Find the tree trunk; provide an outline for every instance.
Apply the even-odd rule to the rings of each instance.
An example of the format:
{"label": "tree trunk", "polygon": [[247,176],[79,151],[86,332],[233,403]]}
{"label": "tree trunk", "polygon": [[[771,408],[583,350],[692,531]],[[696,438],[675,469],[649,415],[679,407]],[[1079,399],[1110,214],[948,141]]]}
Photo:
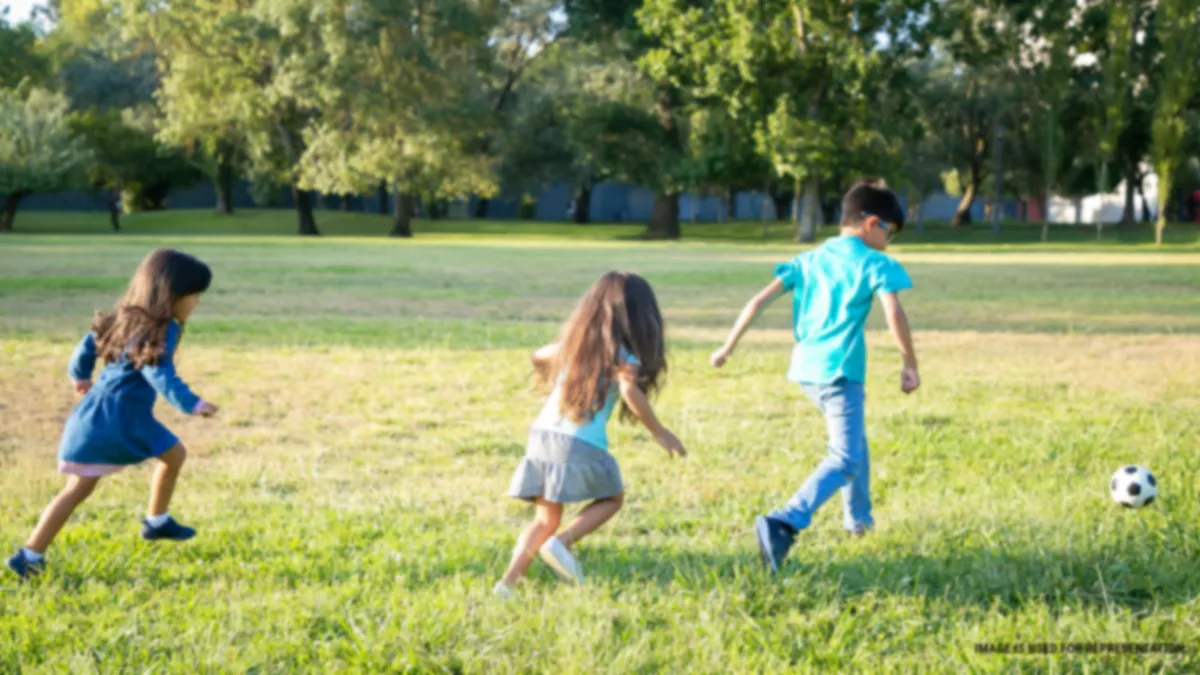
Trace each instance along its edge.
{"label": "tree trunk", "polygon": [[385,216],[389,215],[389,209],[388,186],[386,180],[381,180],[377,189],[377,197],[379,204],[379,214]]}
{"label": "tree trunk", "polygon": [[689,203],[690,209],[689,220],[690,224],[695,225],[697,221],[699,204],[696,193],[689,193]]}
{"label": "tree trunk", "polygon": [[726,200],[727,201],[726,212],[727,220],[732,221],[736,220],[737,214],[737,201],[736,197],[737,193],[736,190],[731,189],[727,191]]}
{"label": "tree trunk", "polygon": [[[800,220],[800,207],[802,196],[802,190],[801,181],[798,179],[794,181],[795,187],[793,191],[792,208],[791,210],[793,227],[798,228]],[[797,228],[797,241],[801,241],[799,230]]]}
{"label": "tree trunk", "polygon": [[343,194],[341,197],[341,210],[344,212],[349,212],[352,198],[352,195],[347,194]]}
{"label": "tree trunk", "polygon": [[906,189],[907,212],[906,217],[909,222],[918,222],[918,216],[920,209],[920,200],[916,198],[917,192],[915,188],[911,185]]}
{"label": "tree trunk", "polygon": [[[810,177],[803,185],[803,210],[796,236],[797,241],[805,243],[815,242],[820,210],[819,197],[819,185],[817,177]],[[798,192],[800,186],[797,186]]]}
{"label": "tree trunk", "polygon": [[788,203],[792,200],[786,192],[779,191],[771,193],[771,199],[772,199],[776,216],[776,220],[783,220],[786,216]]}
{"label": "tree trunk", "polygon": [[928,192],[923,184],[918,194],[919,200],[916,207],[917,211],[916,216],[918,234],[923,236],[925,229],[924,211],[923,208],[924,196]]}
{"label": "tree trunk", "polygon": [[994,126],[993,135],[994,166],[993,173],[992,218],[992,228],[994,233],[999,234],[1001,227],[1001,220],[1003,213],[1003,179],[1004,171],[1003,138],[1004,130],[1003,125],[997,121]]}
{"label": "tree trunk", "polygon": [[1121,222],[1122,225],[1132,225],[1136,224],[1136,219],[1134,205],[1134,188],[1135,177],[1127,173],[1125,181],[1125,199],[1123,212]]}
{"label": "tree trunk", "polygon": [[1142,201],[1142,222],[1147,223],[1152,221],[1153,217],[1149,207],[1149,203],[1145,195],[1143,186],[1144,176],[1139,175],[1136,186],[1137,191]]}
{"label": "tree trunk", "polygon": [[120,217],[121,213],[120,204],[120,193],[119,189],[112,189],[107,203],[110,217],[110,224],[114,232],[120,232]]}
{"label": "tree trunk", "polygon": [[304,236],[319,236],[319,232],[316,225],[313,211],[312,196],[310,192],[304,190],[300,190],[293,185],[292,189],[298,217],[298,229],[297,234]]}
{"label": "tree trunk", "polygon": [[681,235],[678,204],[679,193],[670,193],[658,192],[655,196],[652,208],[651,218],[644,236],[653,239],[679,239]]}
{"label": "tree trunk", "polygon": [[477,201],[474,216],[476,218],[487,218],[490,203],[490,199],[484,198],[479,198]]}
{"label": "tree trunk", "polygon": [[1166,225],[1170,202],[1170,195],[1173,179],[1173,175],[1170,167],[1162,166],[1160,162],[1158,173],[1158,191],[1157,195],[1158,211],[1155,227],[1155,236],[1156,244],[1161,246]]}
{"label": "tree trunk", "polygon": [[1075,209],[1075,223],[1077,226],[1082,224],[1082,214],[1083,196],[1077,196],[1073,198]]}
{"label": "tree trunk", "polygon": [[980,180],[980,170],[977,164],[973,164],[970,171],[971,175],[970,180],[964,192],[952,221],[952,225],[956,227],[963,226],[969,226],[972,222],[971,208],[974,202]]}
{"label": "tree trunk", "polygon": [[762,235],[765,239],[768,235],[768,222],[769,218],[768,213],[768,205],[770,197],[770,183],[769,180],[764,183],[761,205],[762,229]]}
{"label": "tree trunk", "polygon": [[233,189],[235,173],[231,160],[221,159],[218,165],[216,180],[214,182],[217,193],[217,214],[222,215],[233,215],[234,211],[233,194]]}
{"label": "tree trunk", "polygon": [[393,226],[388,236],[392,237],[411,238],[413,234],[411,225],[416,199],[414,194],[410,192],[401,192],[397,190],[396,195]]}
{"label": "tree trunk", "polygon": [[1048,242],[1050,218],[1049,207],[1050,194],[1048,188],[1040,195],[1042,223],[1041,242]]}
{"label": "tree trunk", "polygon": [[14,227],[16,213],[20,202],[31,193],[27,191],[18,191],[8,195],[4,204],[4,209],[0,216],[0,232],[12,232]]}
{"label": "tree trunk", "polygon": [[590,202],[592,191],[590,182],[585,182],[580,186],[576,195],[576,199],[575,210],[573,214],[573,221],[577,224],[586,224],[590,223]]}

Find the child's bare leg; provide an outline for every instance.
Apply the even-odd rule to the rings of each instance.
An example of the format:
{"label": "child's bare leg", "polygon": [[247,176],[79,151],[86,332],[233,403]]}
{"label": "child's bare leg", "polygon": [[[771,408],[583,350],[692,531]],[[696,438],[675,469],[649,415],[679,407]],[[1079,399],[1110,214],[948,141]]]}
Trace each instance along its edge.
{"label": "child's bare leg", "polygon": [[183,445],[177,444],[157,458],[160,462],[153,475],[147,515],[156,516],[167,513],[177,478],[187,457],[187,452]]}
{"label": "child's bare leg", "polygon": [[622,508],[624,500],[624,493],[622,492],[607,498],[596,500],[583,509],[569,526],[556,536],[566,546],[570,547],[582,538],[610,520]]}
{"label": "child's bare leg", "polygon": [[44,553],[78,506],[91,495],[100,477],[85,477],[70,475],[65,487],[50,503],[44,511],[37,525],[26,543],[26,548],[40,554]]}
{"label": "child's bare leg", "polygon": [[502,580],[503,585],[511,587],[523,577],[543,544],[559,528],[563,505],[546,501],[539,497],[535,500],[536,508],[535,520],[522,532],[517,541],[510,564]]}

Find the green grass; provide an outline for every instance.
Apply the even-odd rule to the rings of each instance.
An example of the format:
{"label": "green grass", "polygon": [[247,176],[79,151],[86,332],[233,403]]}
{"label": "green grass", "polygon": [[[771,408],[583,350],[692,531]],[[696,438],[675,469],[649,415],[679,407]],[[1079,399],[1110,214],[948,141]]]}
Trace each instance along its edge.
{"label": "green grass", "polygon": [[[967,228],[953,228],[942,222],[929,222],[921,233],[914,222],[907,227],[901,239],[907,244],[950,249],[1036,245],[1044,249],[1151,246],[1154,242],[1153,224],[1103,227],[1099,241],[1095,225],[1053,224],[1047,244],[1041,243],[1041,224],[1004,220],[999,234],[993,232],[990,221]],[[121,219],[125,234],[161,236],[165,231],[174,236],[238,235],[243,236],[287,236],[296,233],[296,213],[282,209],[244,209],[227,218],[208,211],[164,211],[135,214]],[[415,235],[478,239],[480,235],[537,239],[555,239],[627,241],[640,239],[645,227],[642,223],[602,223],[583,225],[556,222],[477,220],[462,221],[417,219],[412,222]],[[682,220],[682,229],[687,240],[755,245],[788,245],[795,229],[787,220],[769,222],[765,235],[761,222],[754,220],[720,223],[692,223]],[[14,229],[19,232],[43,234],[111,234],[107,212],[20,212]],[[314,212],[321,233],[341,237],[377,237],[386,235],[391,225],[390,217],[319,209]],[[1165,229],[1165,242],[1177,251],[1181,245],[1200,249],[1200,226],[1193,223],[1176,223]],[[820,237],[836,235],[836,227],[820,227]]]}
{"label": "green grass", "polygon": [[[781,504],[822,457],[823,422],[784,378],[790,342],[786,303],[778,303],[723,372],[705,362],[742,304],[796,248],[780,236],[764,242],[715,227],[684,243],[635,243],[636,226],[422,224],[411,242],[361,237],[387,229],[366,216],[319,212],[324,230],[346,237],[289,238],[286,214],[245,212],[231,227],[195,213],[132,217],[124,234],[76,232],[79,215],[21,214],[15,235],[0,237],[0,540],[18,546],[62,481],[54,469],[58,437],[73,400],[63,369],[93,310],[111,305],[139,259],[154,245],[180,246],[212,264],[217,278],[191,323],[180,358],[180,371],[199,393],[224,407],[214,420],[188,419],[163,406],[159,412],[191,452],[172,510],[201,533],[184,546],[148,546],[136,537],[149,472],[136,468],[104,481],[51,548],[51,573],[27,586],[0,575],[0,672],[1061,672],[1194,672],[1200,669],[1200,534],[1200,454],[1200,249],[1186,227],[1167,248],[1085,238],[1047,246],[943,237],[933,244],[904,235],[894,249],[918,285],[906,298],[923,364],[924,388],[911,398],[898,393],[898,362],[877,316],[871,325],[868,427],[877,531],[861,541],[842,536],[837,499],[819,514],[777,581],[760,573],[749,525],[753,516]],[[539,563],[512,603],[488,595],[530,510],[503,496],[540,398],[528,388],[527,352],[549,338],[589,282],[610,267],[641,271],[655,287],[669,322],[671,374],[657,408],[693,455],[673,463],[638,428],[615,427],[612,443],[629,487],[626,509],[580,548],[589,583],[565,588]],[[1180,643],[1184,653],[1024,656],[975,653],[975,643]],[[1106,495],[1109,475],[1126,462],[1148,465],[1160,479],[1161,499],[1143,511],[1120,510]]]}

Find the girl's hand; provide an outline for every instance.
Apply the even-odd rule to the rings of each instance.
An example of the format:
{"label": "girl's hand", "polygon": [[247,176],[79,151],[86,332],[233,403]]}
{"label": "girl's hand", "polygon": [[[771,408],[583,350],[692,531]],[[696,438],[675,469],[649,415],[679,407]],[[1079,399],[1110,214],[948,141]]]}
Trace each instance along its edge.
{"label": "girl's hand", "polygon": [[710,363],[715,368],[720,368],[723,366],[730,355],[732,350],[727,346],[722,346],[722,347],[713,352],[710,357]]}
{"label": "girl's hand", "polygon": [[211,417],[219,411],[219,407],[206,401],[201,401],[196,407],[193,414],[205,417]]}
{"label": "girl's hand", "polygon": [[904,394],[909,394],[919,388],[920,384],[920,377],[916,368],[904,368],[902,372],[901,381],[901,389]]}
{"label": "girl's hand", "polygon": [[91,380],[74,380],[73,384],[75,392],[80,395],[84,395],[88,393],[92,387],[92,383]]}
{"label": "girl's hand", "polygon": [[677,455],[682,458],[687,456],[687,452],[680,440],[669,430],[663,429],[660,434],[654,438],[668,453],[669,457],[673,457]]}

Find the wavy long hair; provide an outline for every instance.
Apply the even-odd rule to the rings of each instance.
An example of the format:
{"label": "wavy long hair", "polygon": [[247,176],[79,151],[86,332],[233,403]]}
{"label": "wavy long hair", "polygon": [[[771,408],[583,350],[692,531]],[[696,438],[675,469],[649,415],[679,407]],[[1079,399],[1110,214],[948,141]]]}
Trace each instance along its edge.
{"label": "wavy long hair", "polygon": [[149,254],[138,267],[124,295],[115,305],[113,311],[97,313],[92,325],[98,355],[107,363],[115,363],[123,356],[137,367],[156,364],[166,349],[166,334],[173,316],[174,303],[180,298],[207,290],[213,276],[209,267],[194,257],[171,249],[157,249]]}
{"label": "wavy long hair", "polygon": [[[646,280],[636,274],[613,271],[606,274],[585,294],[560,332],[558,352],[550,368],[539,374],[544,385],[563,377],[559,413],[578,424],[586,421],[602,408],[618,368],[622,367],[621,350],[626,350],[639,360],[637,384],[650,397],[661,388],[668,368],[665,357],[663,321],[654,292]],[[620,417],[628,422],[634,415],[622,401]]]}

